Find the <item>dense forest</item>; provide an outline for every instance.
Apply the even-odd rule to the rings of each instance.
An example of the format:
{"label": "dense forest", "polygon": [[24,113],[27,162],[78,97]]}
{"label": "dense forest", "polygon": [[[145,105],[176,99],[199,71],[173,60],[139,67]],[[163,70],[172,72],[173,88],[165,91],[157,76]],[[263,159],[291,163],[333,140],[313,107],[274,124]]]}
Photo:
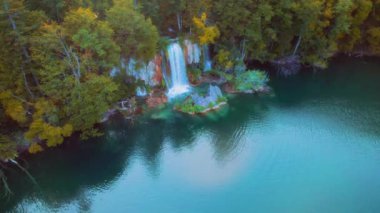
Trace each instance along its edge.
{"label": "dense forest", "polygon": [[134,95],[137,84],[142,82],[130,80],[130,76],[122,75],[114,78],[109,74],[113,68],[121,66],[120,61],[136,60],[146,62],[152,60],[156,54],[165,49],[172,38],[186,38],[199,45],[211,47],[215,70],[219,72],[233,73],[236,68],[251,61],[270,62],[274,63],[290,57],[305,65],[321,68],[327,68],[329,59],[337,53],[360,55],[380,55],[380,0],[208,0],[19,0],[2,0],[0,10],[0,107],[1,124],[0,129],[0,161],[5,162],[17,157],[20,143],[27,147],[30,153],[36,153],[48,147],[55,147],[76,132],[84,139],[102,134],[94,126],[101,120],[103,115],[114,103]]}

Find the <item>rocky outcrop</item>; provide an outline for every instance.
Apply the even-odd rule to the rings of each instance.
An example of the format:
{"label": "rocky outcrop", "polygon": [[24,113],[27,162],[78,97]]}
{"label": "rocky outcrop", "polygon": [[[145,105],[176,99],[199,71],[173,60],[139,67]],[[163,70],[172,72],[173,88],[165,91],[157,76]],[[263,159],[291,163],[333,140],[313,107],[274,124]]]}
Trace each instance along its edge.
{"label": "rocky outcrop", "polygon": [[297,74],[301,69],[302,66],[301,65],[300,57],[296,55],[291,55],[293,56],[284,57],[277,60],[272,61],[271,63],[276,69],[279,74],[283,76],[289,76]]}
{"label": "rocky outcrop", "polygon": [[168,102],[168,98],[167,98],[165,93],[164,92],[159,90],[154,90],[151,95],[146,99],[146,103],[149,108],[155,108],[159,106],[161,106],[167,103]]}
{"label": "rocky outcrop", "polygon": [[161,83],[163,80],[163,74],[162,69],[163,57],[160,55],[156,55],[155,60],[154,58],[155,64],[155,71],[154,80],[157,84],[161,84]]}

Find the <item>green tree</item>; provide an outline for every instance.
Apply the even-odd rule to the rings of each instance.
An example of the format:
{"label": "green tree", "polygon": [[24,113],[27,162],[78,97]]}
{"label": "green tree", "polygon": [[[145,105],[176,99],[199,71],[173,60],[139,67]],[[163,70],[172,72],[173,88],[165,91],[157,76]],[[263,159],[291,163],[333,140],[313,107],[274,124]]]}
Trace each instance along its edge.
{"label": "green tree", "polygon": [[203,12],[200,18],[196,17],[193,18],[193,20],[197,34],[197,39],[199,43],[199,44],[203,45],[212,44],[216,42],[216,40],[220,35],[220,33],[217,27],[215,26],[207,26],[206,24],[207,18],[207,14]]}
{"label": "green tree", "polygon": [[[75,131],[81,131],[84,138],[90,135],[98,135],[97,131],[93,129],[94,125],[99,122],[102,116],[114,101],[112,93],[117,89],[116,84],[108,77],[109,70],[119,62],[119,55],[120,49],[112,39],[113,31],[109,26],[107,22],[99,20],[95,14],[89,9],[79,8],[68,12],[61,25],[53,22],[45,24],[38,33],[33,36],[33,44],[31,50],[34,61],[38,65],[38,77],[41,82],[41,90],[49,104],[45,104],[43,116],[33,116],[33,121],[27,136],[30,139],[35,138],[47,141],[47,146],[54,146],[63,142],[63,137],[69,136],[72,131],[67,131],[71,128]],[[49,135],[47,132],[53,132]]]}
{"label": "green tree", "polygon": [[364,32],[363,31],[364,23],[368,18],[373,8],[373,5],[372,0],[355,0],[352,6],[352,10],[348,17],[350,20],[351,25],[348,32],[344,34],[339,37],[339,49],[343,51],[348,52],[355,50],[356,47],[362,43],[363,37],[366,37]]}
{"label": "green tree", "polygon": [[104,17],[106,10],[112,6],[112,0],[25,0],[27,7],[31,10],[40,10],[44,11],[49,18],[58,22],[62,22],[68,11],[79,8],[80,7],[89,8],[94,11],[102,17]]}
{"label": "green tree", "polygon": [[379,55],[380,53],[380,45],[379,41],[380,35],[380,16],[379,18],[380,10],[380,1],[378,0],[372,0],[373,4],[372,3],[373,6],[371,11],[368,17],[364,23],[363,24],[362,28],[363,40],[362,39],[363,46],[362,44],[363,49],[367,49],[373,53]]}
{"label": "green tree", "polygon": [[367,40],[369,44],[370,48],[374,53],[379,54],[380,54],[380,27],[373,27],[367,31]]}
{"label": "green tree", "polygon": [[28,49],[30,42],[30,35],[39,28],[45,19],[44,15],[41,13],[27,10],[21,0],[11,0],[13,1],[3,0],[0,9],[1,18],[0,21],[0,26],[1,30],[0,35],[0,40],[1,44],[0,51],[0,91],[10,90],[13,95],[23,98],[23,99],[34,98],[35,94],[34,93],[35,88],[38,84],[31,62],[31,58]]}
{"label": "green tree", "polygon": [[[140,3],[141,10],[143,14],[151,18],[154,24],[159,28],[161,33],[165,35],[170,34],[176,33],[177,35],[185,30],[184,21],[185,0],[141,0]],[[189,23],[191,26],[191,18]]]}
{"label": "green tree", "polygon": [[120,46],[122,55],[127,59],[133,58],[147,62],[153,58],[157,51],[157,46],[159,35],[156,27],[152,24],[150,19],[146,19],[144,16],[134,9],[132,1],[115,0],[114,5],[111,9],[107,11],[107,20],[111,27],[115,33],[113,38],[115,42]]}

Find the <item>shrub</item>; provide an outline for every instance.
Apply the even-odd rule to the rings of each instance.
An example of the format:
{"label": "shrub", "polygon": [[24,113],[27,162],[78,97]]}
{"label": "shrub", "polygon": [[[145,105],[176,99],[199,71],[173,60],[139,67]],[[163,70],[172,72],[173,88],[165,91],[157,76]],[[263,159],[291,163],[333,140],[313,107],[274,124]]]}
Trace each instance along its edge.
{"label": "shrub", "polygon": [[176,105],[175,108],[180,111],[186,113],[192,114],[199,113],[205,110],[205,108],[201,106],[195,104],[193,100],[190,98],[188,98],[182,103]]}
{"label": "shrub", "polygon": [[236,76],[234,83],[235,89],[239,91],[248,91],[250,90],[257,91],[266,86],[266,85],[269,80],[268,76],[267,75],[264,71],[256,70],[250,70]]}
{"label": "shrub", "polygon": [[188,74],[190,75],[188,75],[190,79],[190,82],[194,83],[195,82],[199,81],[201,77],[202,73],[202,70],[201,70],[197,68],[189,68],[188,70]]}
{"label": "shrub", "polygon": [[210,72],[210,74],[226,79],[228,81],[232,81],[234,77],[233,76],[232,74],[229,74],[225,72],[216,70],[214,70]]}

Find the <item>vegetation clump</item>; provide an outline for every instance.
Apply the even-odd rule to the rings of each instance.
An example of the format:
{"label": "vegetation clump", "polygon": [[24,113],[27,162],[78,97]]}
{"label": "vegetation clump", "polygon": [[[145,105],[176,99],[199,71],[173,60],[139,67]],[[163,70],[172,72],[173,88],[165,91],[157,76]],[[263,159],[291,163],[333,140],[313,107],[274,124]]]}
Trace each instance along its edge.
{"label": "vegetation clump", "polygon": [[260,92],[267,90],[267,84],[269,80],[268,76],[264,71],[256,70],[249,70],[245,72],[237,75],[233,82],[236,91],[241,92],[249,93]]}
{"label": "vegetation clump", "polygon": [[195,114],[203,114],[216,109],[225,104],[227,104],[227,99],[222,93],[219,87],[211,85],[210,85],[206,93],[202,93],[202,91],[199,91],[195,92],[188,97],[183,102],[176,105],[175,109],[182,112],[194,115]]}
{"label": "vegetation clump", "polygon": [[8,136],[0,134],[0,163],[2,162],[6,162],[10,160],[15,159],[18,155],[17,148],[17,144],[8,137]]}
{"label": "vegetation clump", "polygon": [[196,84],[201,79],[202,75],[202,70],[198,68],[194,68],[190,67],[188,70],[189,81],[193,84]]}
{"label": "vegetation clump", "polygon": [[182,112],[193,115],[198,114],[204,114],[210,111],[215,110],[222,106],[223,105],[227,104],[227,98],[225,97],[220,97],[214,102],[209,103],[207,107],[201,106],[202,105],[197,105],[191,97],[188,97],[184,102],[175,106],[175,109],[181,112]]}
{"label": "vegetation clump", "polygon": [[203,112],[206,108],[202,106],[198,105],[196,105],[191,97],[187,97],[184,102],[176,105],[175,108],[177,110],[186,113],[191,114],[195,114]]}

